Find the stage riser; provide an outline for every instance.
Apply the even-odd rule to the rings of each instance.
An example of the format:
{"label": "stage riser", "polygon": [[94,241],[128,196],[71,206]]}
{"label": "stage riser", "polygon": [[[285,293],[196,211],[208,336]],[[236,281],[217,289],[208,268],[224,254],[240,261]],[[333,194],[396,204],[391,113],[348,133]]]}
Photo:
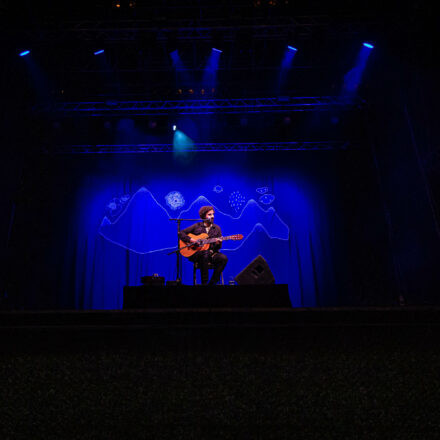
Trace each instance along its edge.
{"label": "stage riser", "polygon": [[204,286],[124,286],[124,309],[147,308],[230,308],[238,307],[285,308],[291,307],[288,286],[284,284],[276,285]]}

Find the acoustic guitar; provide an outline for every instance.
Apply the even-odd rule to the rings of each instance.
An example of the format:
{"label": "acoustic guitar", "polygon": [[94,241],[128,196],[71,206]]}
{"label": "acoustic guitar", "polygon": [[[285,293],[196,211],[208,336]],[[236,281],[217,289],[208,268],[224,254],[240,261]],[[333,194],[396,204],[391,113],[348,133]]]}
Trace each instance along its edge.
{"label": "acoustic guitar", "polygon": [[207,233],[196,235],[189,233],[188,237],[192,238],[198,242],[194,243],[188,244],[179,239],[180,254],[185,257],[190,257],[197,252],[201,251],[208,250],[211,243],[217,242],[221,237],[223,241],[230,240],[243,240],[243,234],[237,234],[229,236],[210,238]]}

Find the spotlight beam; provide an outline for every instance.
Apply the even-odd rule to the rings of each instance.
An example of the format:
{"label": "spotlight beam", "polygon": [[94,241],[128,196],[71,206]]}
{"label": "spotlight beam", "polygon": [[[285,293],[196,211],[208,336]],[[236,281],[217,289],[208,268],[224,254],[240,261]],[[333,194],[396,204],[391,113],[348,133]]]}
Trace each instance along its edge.
{"label": "spotlight beam", "polygon": [[365,42],[361,48],[356,61],[354,67],[347,72],[344,77],[343,87],[341,93],[341,98],[349,100],[353,100],[356,95],[365,69],[367,64],[368,59],[374,46],[369,43]]}

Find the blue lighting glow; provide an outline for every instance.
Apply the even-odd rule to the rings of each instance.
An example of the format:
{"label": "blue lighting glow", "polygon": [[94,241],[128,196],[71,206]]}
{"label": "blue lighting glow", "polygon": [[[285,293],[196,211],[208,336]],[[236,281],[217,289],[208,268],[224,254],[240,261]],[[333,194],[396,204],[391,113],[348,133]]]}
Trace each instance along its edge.
{"label": "blue lighting glow", "polygon": [[170,53],[170,56],[172,60],[175,67],[178,67],[178,65],[181,61],[180,62],[180,57],[177,49]]}
{"label": "blue lighting glow", "polygon": [[220,61],[220,56],[222,51],[218,49],[213,48],[208,59],[203,73],[202,84],[203,87],[209,90],[217,88],[217,75],[219,67]]}
{"label": "blue lighting glow", "polygon": [[279,95],[282,91],[287,81],[289,74],[289,72],[292,67],[294,59],[296,55],[297,49],[291,46],[287,46],[284,52],[284,56],[281,65],[278,78],[277,87],[275,92]]}
{"label": "blue lighting glow", "polygon": [[363,46],[361,47],[355,63],[354,67],[350,70],[344,75],[344,80],[341,95],[342,98],[348,102],[352,101],[356,95],[361,82],[362,76],[367,64],[367,61],[371,53],[372,45],[368,43],[363,43]]}
{"label": "blue lighting glow", "polygon": [[28,55],[30,52],[31,51],[27,50],[22,52],[18,55],[21,57]]}
{"label": "blue lighting glow", "polygon": [[101,50],[96,51],[95,50],[94,55],[98,55],[104,53],[104,50],[103,49]]}
{"label": "blue lighting glow", "polygon": [[194,149],[194,143],[192,139],[180,130],[175,130],[174,134],[173,143],[173,149],[174,153],[185,153]]}
{"label": "blue lighting glow", "polygon": [[170,53],[171,58],[173,67],[175,69],[176,77],[176,88],[186,87],[188,88],[193,86],[194,80],[193,76],[190,72],[185,66],[177,49]]}

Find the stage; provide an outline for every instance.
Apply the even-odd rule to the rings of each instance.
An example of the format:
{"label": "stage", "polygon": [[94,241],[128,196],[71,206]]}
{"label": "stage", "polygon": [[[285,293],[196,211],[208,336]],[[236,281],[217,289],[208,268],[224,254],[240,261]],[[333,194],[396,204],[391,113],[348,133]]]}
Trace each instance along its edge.
{"label": "stage", "polygon": [[[237,439],[436,439],[440,430],[439,382],[440,358],[440,161],[437,50],[433,36],[435,14],[431,2],[408,2],[397,7],[390,4],[275,1],[271,0],[143,1],[10,2],[0,0],[1,77],[0,160],[0,378],[0,439]],[[221,285],[201,286],[208,279]]]}
{"label": "stage", "polygon": [[225,285],[205,286],[201,285],[157,286],[124,286],[124,294],[123,309],[138,308],[183,308],[187,307],[198,308],[212,307],[217,308],[255,307],[264,308],[282,307],[287,308],[291,307],[288,285],[284,284],[257,284],[253,285]]}

